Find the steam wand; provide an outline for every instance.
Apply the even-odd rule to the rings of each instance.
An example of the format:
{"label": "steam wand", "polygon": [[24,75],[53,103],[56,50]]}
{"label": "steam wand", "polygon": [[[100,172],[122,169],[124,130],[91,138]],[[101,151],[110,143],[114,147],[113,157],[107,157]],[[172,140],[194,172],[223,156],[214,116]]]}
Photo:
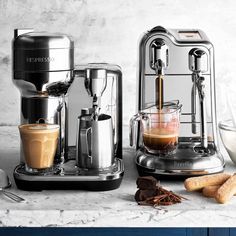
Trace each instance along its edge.
{"label": "steam wand", "polygon": [[206,109],[205,92],[205,79],[202,75],[201,77],[201,73],[198,73],[196,79],[196,84],[198,91],[200,103],[200,107],[201,123],[201,146],[205,148],[209,147],[208,146],[207,133],[207,126],[206,113]]}
{"label": "steam wand", "polygon": [[96,121],[97,121],[99,116],[100,110],[100,108],[98,104],[99,104],[98,99],[98,98],[95,94],[93,97],[93,110],[92,119]]}
{"label": "steam wand", "polygon": [[195,89],[197,89],[199,97],[200,113],[200,117],[201,125],[200,129],[201,141],[201,146],[203,149],[207,149],[208,145],[207,134],[207,125],[206,112],[205,83],[205,79],[202,75],[202,73],[207,71],[208,63],[207,58],[207,54],[202,50],[197,48],[193,48],[189,53],[189,69],[193,72],[192,75],[193,80],[192,97],[192,121],[193,125],[192,128],[192,132],[195,133],[196,132],[195,113],[196,106]]}

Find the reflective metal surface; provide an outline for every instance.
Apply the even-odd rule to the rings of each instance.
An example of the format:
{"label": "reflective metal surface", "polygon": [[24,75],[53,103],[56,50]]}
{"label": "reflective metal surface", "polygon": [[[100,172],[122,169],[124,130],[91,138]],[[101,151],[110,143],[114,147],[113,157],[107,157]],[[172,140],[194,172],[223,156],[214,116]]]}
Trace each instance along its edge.
{"label": "reflective metal surface", "polygon": [[78,156],[76,158],[78,167],[82,168],[91,169],[97,169],[106,168],[113,165],[114,161],[114,143],[112,123],[111,117],[102,113],[97,120],[93,120],[90,115],[83,116],[79,117],[80,121],[79,123],[77,152]]}
{"label": "reflective metal surface", "polygon": [[189,69],[194,72],[198,72],[202,73],[207,72],[208,68],[208,61],[207,54],[206,52],[202,50],[197,48],[193,48],[189,53]]}
{"label": "reflective metal surface", "polygon": [[106,88],[106,80],[107,82],[106,74],[106,70],[104,69],[89,68],[86,70],[85,85],[85,86],[89,95],[93,97],[101,97],[102,95],[102,94]]}
{"label": "reflective metal surface", "polygon": [[[93,80],[92,84],[97,85],[96,78],[100,78],[99,82],[99,86],[90,87],[95,89],[95,91],[99,87],[101,92],[104,89],[100,98],[99,101],[100,114],[104,114],[108,115],[112,117],[113,130],[114,138],[114,148],[115,156],[119,156],[122,157],[122,74],[120,66],[110,64],[102,63],[91,63],[89,64],[76,66],[75,75],[75,79],[79,88],[85,88],[84,83],[89,74],[91,79]],[[93,97],[89,97],[88,94],[84,93],[81,90],[77,97],[76,109],[80,112],[84,107],[91,107],[91,104],[93,104]],[[104,87],[105,81],[103,76],[106,76],[106,84]],[[77,117],[74,118],[77,120]]]}
{"label": "reflective metal surface", "polygon": [[137,153],[135,158],[136,164],[141,172],[148,174],[167,175],[190,176],[207,174],[211,174],[221,172],[224,170],[224,166],[225,164],[222,155],[218,152],[216,152],[213,146],[209,147],[209,154],[202,154],[195,151],[194,148],[188,145],[187,146],[180,144],[175,155],[171,156],[155,156],[146,152],[144,149],[139,149]]}
{"label": "reflective metal surface", "polygon": [[8,188],[11,186],[11,182],[6,172],[2,169],[0,169],[0,193],[4,194],[7,197],[11,199],[16,202],[21,202],[26,200],[21,197],[11,192],[6,190]]}
{"label": "reflective metal surface", "polygon": [[99,188],[99,190],[109,190],[117,188],[120,184],[124,174],[124,164],[122,160],[118,158],[116,158],[112,166],[108,168],[100,169],[83,169],[76,167],[76,163],[73,159],[75,155],[75,148],[70,146],[69,151],[69,159],[66,163],[54,166],[54,170],[48,173],[36,174],[38,175],[26,173],[24,164],[21,164],[16,167],[13,174],[15,180],[18,187],[22,189],[29,190],[35,189],[35,186],[37,190],[48,189],[70,189],[70,185],[73,185],[73,189],[84,189],[95,190]]}
{"label": "reflective metal surface", "polygon": [[150,65],[153,70],[155,70],[156,74],[158,75],[162,75],[164,74],[164,70],[167,68],[168,64],[168,48],[163,39],[156,39],[151,43],[150,48],[151,52],[150,53],[151,56],[150,61]]}
{"label": "reflective metal surface", "polygon": [[[13,58],[13,83],[17,86],[21,93],[21,124],[28,123],[54,123],[60,125],[60,135],[55,162],[62,162],[67,158],[68,122],[67,93],[70,86],[73,81],[74,75],[74,49],[73,42],[67,35],[51,34],[43,32],[32,32],[32,29],[21,29],[19,30],[15,30],[15,37],[12,44]],[[21,154],[21,162],[24,162],[23,153]]]}
{"label": "reflective metal surface", "polygon": [[[208,65],[207,54],[203,51],[197,48],[193,48],[189,53],[189,67],[193,74],[192,76],[194,85],[193,84],[193,88],[197,89],[199,97],[200,105],[200,123],[201,127],[200,131],[201,139],[201,147],[206,149],[208,148],[207,133],[207,125],[206,110],[205,83],[205,79],[202,75],[202,73],[206,72],[208,67]],[[192,122],[196,119],[193,115],[197,114],[196,113],[196,100],[195,96],[194,99],[195,93],[192,93],[193,105],[194,114],[192,114]]]}
{"label": "reflective metal surface", "polygon": [[[12,44],[13,52],[13,79],[24,79],[25,78],[24,74],[28,74],[30,72],[41,72],[66,71],[70,71],[74,69],[74,43],[67,35],[42,32],[29,32],[26,30],[21,30],[21,34],[15,32],[15,37]],[[54,81],[55,83],[58,79]]]}
{"label": "reflective metal surface", "polygon": [[[161,159],[155,156],[142,151],[143,143],[140,130],[140,123],[136,124],[137,130],[136,142],[137,152],[137,161],[138,169],[147,169],[151,166],[156,171],[167,175],[172,173],[176,173],[189,168],[188,173],[191,176],[191,169],[195,170],[204,171],[209,168],[211,173],[223,171],[224,161],[219,151],[216,116],[215,91],[214,58],[214,51],[213,46],[203,31],[196,29],[167,29],[157,26],[144,34],[140,41],[139,48],[138,85],[138,92],[137,96],[138,100],[138,112],[155,103],[155,99],[157,96],[155,89],[156,71],[152,64],[155,58],[153,45],[157,42],[162,42],[158,45],[164,45],[168,50],[166,52],[167,57],[162,56],[163,60],[168,65],[165,69],[164,84],[164,101],[168,101],[178,99],[183,106],[180,119],[180,131],[179,140],[198,139],[193,148],[192,143],[184,144],[185,150],[180,142],[177,152],[177,160]],[[199,158],[199,153],[207,153],[207,156]],[[158,160],[156,165],[153,166],[153,160]],[[189,153],[190,149],[195,151]],[[187,160],[190,156],[191,161]],[[178,169],[175,165],[179,165]]]}
{"label": "reflective metal surface", "polygon": [[90,170],[75,168],[75,161],[73,160],[69,161],[63,165],[61,165],[59,169],[57,168],[54,169],[54,172],[50,172],[49,174],[45,173],[44,175],[29,175],[29,174],[25,172],[25,168],[24,165],[18,165],[15,170],[14,172],[14,176],[19,179],[22,180],[35,182],[40,181],[48,182],[53,181],[57,182],[74,181],[74,182],[79,181],[77,182],[84,181],[88,182],[97,181],[102,181],[111,180],[119,178],[123,178],[122,177],[124,173],[124,168],[123,161],[117,158],[115,164],[108,169],[104,169],[99,171],[95,170]]}
{"label": "reflective metal surface", "polygon": [[[122,75],[120,66],[105,64],[90,64],[79,66],[74,70],[74,43],[67,35],[57,34],[51,34],[43,32],[33,32],[33,29],[17,29],[14,34],[14,38],[12,46],[13,56],[13,82],[17,86],[21,93],[21,124],[26,123],[52,123],[60,125],[60,134],[57,151],[55,158],[54,170],[44,175],[32,175],[24,172],[24,164],[23,151],[21,154],[21,165],[17,166],[14,173],[14,177],[19,188],[31,189],[36,185],[38,189],[51,188],[58,186],[71,188],[62,183],[66,182],[75,183],[72,188],[82,188],[88,186],[90,190],[97,189],[106,190],[118,188],[121,182],[124,172],[123,161],[116,157],[122,158]],[[68,156],[68,134],[69,126],[68,117],[76,122],[80,111],[82,111],[81,115],[85,116],[97,111],[98,119],[91,123],[90,128],[90,137],[86,135],[86,159],[85,156],[84,145],[79,145],[77,140],[77,153],[72,156]],[[75,77],[77,81],[76,96],[68,106],[69,89]],[[109,118],[109,123],[100,125],[99,114],[106,114]],[[75,166],[79,163],[82,168]],[[77,156],[80,159],[74,160]],[[84,155],[79,155],[80,151]],[[76,114],[75,118],[72,114]],[[85,136],[81,139],[85,140]],[[75,131],[75,124],[73,128]]]}

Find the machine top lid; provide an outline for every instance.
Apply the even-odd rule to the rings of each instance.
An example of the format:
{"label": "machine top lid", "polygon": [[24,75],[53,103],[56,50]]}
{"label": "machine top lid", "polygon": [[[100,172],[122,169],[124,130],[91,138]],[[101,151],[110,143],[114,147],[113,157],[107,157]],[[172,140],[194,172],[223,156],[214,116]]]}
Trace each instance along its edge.
{"label": "machine top lid", "polygon": [[120,71],[122,71],[121,67],[119,65],[107,63],[87,63],[89,64],[84,64],[76,65],[77,72],[75,73],[81,73],[79,72],[83,73],[86,70],[95,71],[102,70],[106,70],[106,72],[123,73]]}
{"label": "machine top lid", "polygon": [[15,35],[14,39],[13,44],[14,49],[23,49],[27,50],[38,49],[63,49],[74,48],[74,44],[71,38],[67,35],[58,33],[38,32],[33,32],[33,30],[26,30],[20,29],[16,29],[15,31]]}

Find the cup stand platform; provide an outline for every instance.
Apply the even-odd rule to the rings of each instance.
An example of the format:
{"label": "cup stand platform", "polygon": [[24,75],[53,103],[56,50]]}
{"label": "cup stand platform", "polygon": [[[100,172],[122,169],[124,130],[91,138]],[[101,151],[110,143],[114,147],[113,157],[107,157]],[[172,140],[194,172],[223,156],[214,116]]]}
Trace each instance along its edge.
{"label": "cup stand platform", "polygon": [[94,191],[106,191],[115,189],[119,187],[121,183],[124,173],[124,164],[122,159],[116,158],[114,163],[111,167],[104,169],[95,169],[91,170],[78,168],[75,164],[77,162],[71,157],[75,157],[75,152],[73,147],[70,147],[69,152],[69,160],[63,164],[55,165],[50,171],[46,171],[39,174],[25,172],[25,164],[20,164],[15,167],[13,175],[16,184],[19,189],[24,190],[30,191],[53,190],[63,190],[80,189]]}
{"label": "cup stand platform", "polygon": [[143,147],[137,150],[135,158],[135,162],[137,167],[138,172],[140,176],[146,176],[150,175],[158,179],[171,179],[169,180],[178,179],[184,179],[188,177],[205,175],[219,173],[224,171],[225,163],[223,158],[221,154],[218,150],[215,150],[214,146],[210,144],[208,146],[209,150],[209,154],[202,154],[194,152],[194,145],[179,144],[176,153],[172,155],[166,156],[160,156],[151,154],[146,151]]}

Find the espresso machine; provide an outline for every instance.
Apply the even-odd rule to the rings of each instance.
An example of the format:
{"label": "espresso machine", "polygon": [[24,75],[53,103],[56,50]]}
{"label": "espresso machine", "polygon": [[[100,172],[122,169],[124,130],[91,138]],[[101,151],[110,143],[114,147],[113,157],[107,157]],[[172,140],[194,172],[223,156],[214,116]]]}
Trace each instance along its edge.
{"label": "espresso machine", "polygon": [[138,171],[141,176],[146,175],[151,175],[157,178],[163,178],[196,176],[206,174],[220,173],[224,170],[225,163],[219,149],[216,115],[215,80],[214,61],[214,48],[204,32],[198,29],[166,29],[160,26],[157,26],[145,33],[142,37],[139,46],[137,109],[139,113],[154,103],[159,92],[155,88],[155,81],[159,75],[163,80],[163,99],[167,102],[174,100],[178,100],[182,105],[180,119],[180,127],[177,150],[174,154],[166,155],[161,155],[149,153],[144,146],[141,134],[141,126],[139,122],[131,128],[130,138],[131,144],[136,146],[136,153],[135,160]]}
{"label": "espresso machine", "polygon": [[[59,125],[59,139],[53,167],[50,171],[30,173],[25,170],[24,155],[22,151],[20,160],[14,171],[14,177],[17,187],[24,190],[68,189],[109,190],[119,188],[124,172],[124,166],[122,158],[122,73],[119,66],[105,63],[93,63],[74,67],[74,41],[67,35],[42,32],[36,32],[32,29],[18,29],[14,31],[13,50],[13,82],[19,88],[21,95],[21,124],[29,124],[42,123]],[[70,135],[68,119],[76,121],[71,130],[76,130],[76,141],[71,145],[67,144]],[[76,82],[75,93],[70,96],[70,86]],[[105,134],[105,138],[101,137]]]}

